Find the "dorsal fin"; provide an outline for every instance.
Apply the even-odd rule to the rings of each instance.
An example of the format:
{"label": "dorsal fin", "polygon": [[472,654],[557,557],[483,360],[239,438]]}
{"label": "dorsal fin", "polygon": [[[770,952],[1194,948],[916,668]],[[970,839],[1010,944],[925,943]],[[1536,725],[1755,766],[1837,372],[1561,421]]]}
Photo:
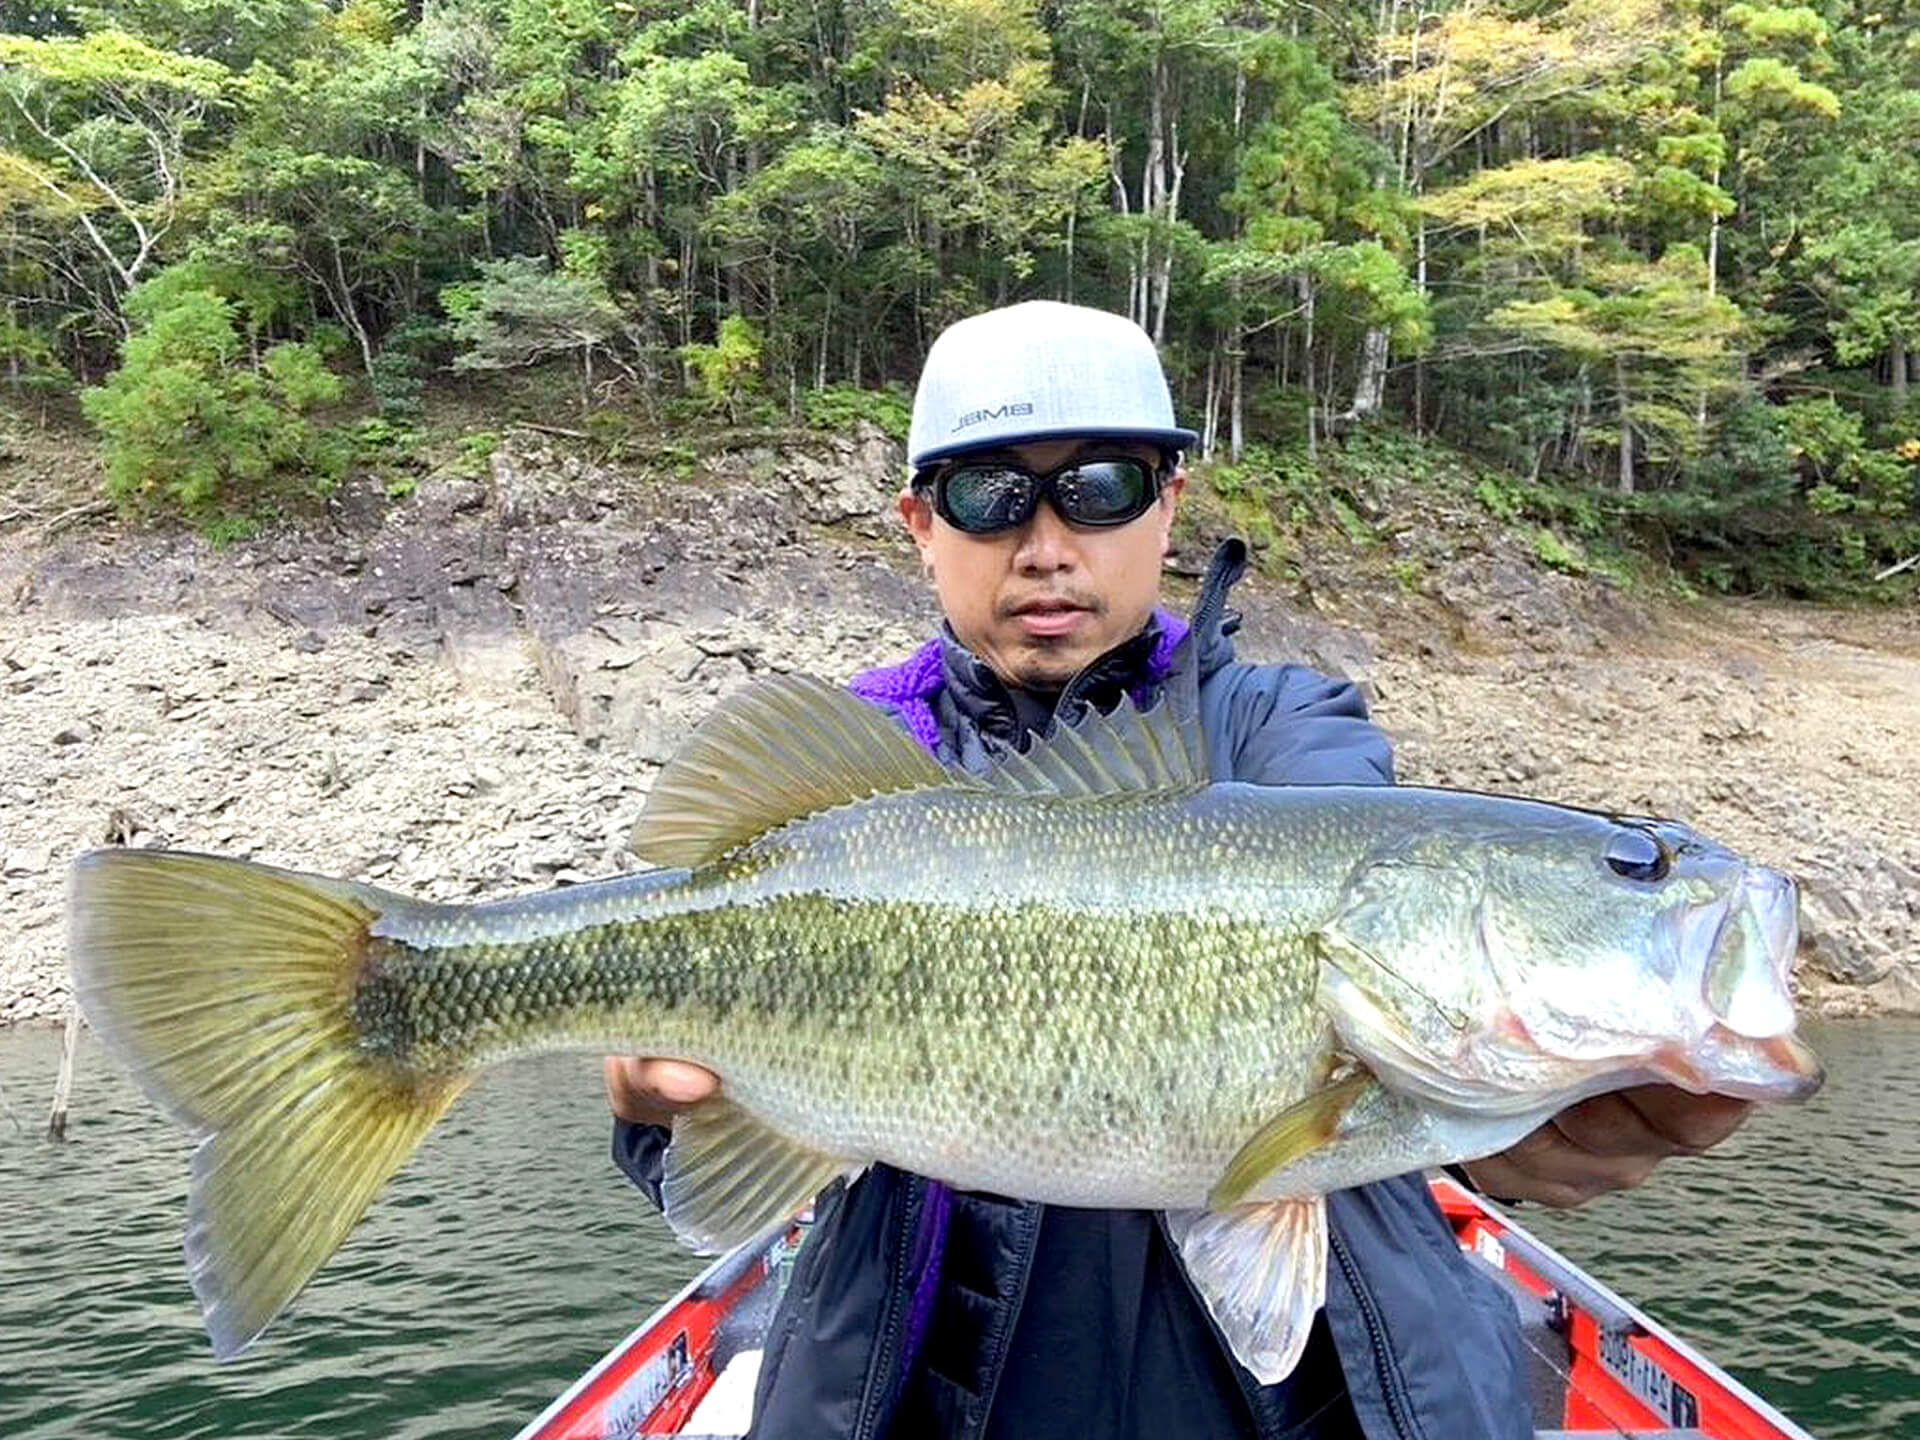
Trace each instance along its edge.
{"label": "dorsal fin", "polygon": [[990,787],[1013,793],[1081,797],[1127,792],[1181,790],[1205,785],[1209,777],[1204,739],[1195,717],[1194,688],[1175,682],[1144,712],[1125,699],[1109,714],[1091,710],[1078,725],[1059,724],[1051,736],[1035,739],[1027,752],[1008,757],[983,778]]}
{"label": "dorsal fin", "polygon": [[697,867],[717,859],[759,835],[799,817],[875,795],[952,783],[959,778],[934,759],[887,713],[846,690],[811,676],[770,677],[729,696],[694,732],[658,775],[632,837],[632,849],[655,865]]}

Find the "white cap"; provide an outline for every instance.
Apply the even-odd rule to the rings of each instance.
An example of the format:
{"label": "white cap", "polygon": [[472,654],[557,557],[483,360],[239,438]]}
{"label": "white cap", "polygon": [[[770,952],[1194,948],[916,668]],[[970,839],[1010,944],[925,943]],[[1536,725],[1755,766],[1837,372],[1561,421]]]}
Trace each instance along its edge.
{"label": "white cap", "polygon": [[1151,338],[1131,320],[1101,310],[1049,301],[1031,301],[965,318],[944,329],[930,349],[916,390],[908,444],[908,463],[915,469],[954,453],[1062,435],[1092,435],[1140,439],[1172,449],[1190,448],[1197,434],[1175,425],[1169,389]]}

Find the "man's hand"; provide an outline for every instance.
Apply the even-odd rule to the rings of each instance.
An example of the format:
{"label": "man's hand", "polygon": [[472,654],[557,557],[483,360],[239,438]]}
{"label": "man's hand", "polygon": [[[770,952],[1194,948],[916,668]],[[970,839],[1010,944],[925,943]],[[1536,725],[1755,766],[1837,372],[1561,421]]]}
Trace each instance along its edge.
{"label": "man's hand", "polygon": [[607,1057],[602,1064],[610,1106],[615,1117],[636,1124],[670,1126],[674,1114],[712,1096],[718,1089],[719,1077],[703,1067],[682,1061],[625,1057]]}
{"label": "man's hand", "polygon": [[1505,1151],[1464,1165],[1474,1184],[1494,1200],[1527,1200],[1562,1208],[1580,1205],[1602,1193],[1639,1186],[1662,1160],[1673,1155],[1701,1153],[1729,1137],[1747,1117],[1751,1103],[1720,1095],[1695,1095],[1671,1086],[1655,1084],[1599,1095],[1577,1103]]}

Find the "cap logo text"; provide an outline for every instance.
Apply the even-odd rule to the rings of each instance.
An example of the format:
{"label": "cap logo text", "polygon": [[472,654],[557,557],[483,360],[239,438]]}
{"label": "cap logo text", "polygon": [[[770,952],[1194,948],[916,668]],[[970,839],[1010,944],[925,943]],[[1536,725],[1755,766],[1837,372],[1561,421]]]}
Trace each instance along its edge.
{"label": "cap logo text", "polygon": [[972,410],[961,415],[953,426],[951,434],[987,420],[1032,415],[1034,407],[1031,402],[1011,402],[997,407]]}

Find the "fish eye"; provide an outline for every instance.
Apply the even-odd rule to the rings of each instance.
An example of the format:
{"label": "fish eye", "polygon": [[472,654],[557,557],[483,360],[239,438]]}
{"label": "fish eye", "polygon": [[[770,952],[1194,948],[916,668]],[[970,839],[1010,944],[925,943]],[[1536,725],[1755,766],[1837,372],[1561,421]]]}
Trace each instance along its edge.
{"label": "fish eye", "polygon": [[1658,837],[1643,830],[1624,828],[1615,832],[1606,850],[1605,859],[1609,867],[1624,878],[1655,884],[1665,879],[1670,871],[1672,858],[1670,850]]}

